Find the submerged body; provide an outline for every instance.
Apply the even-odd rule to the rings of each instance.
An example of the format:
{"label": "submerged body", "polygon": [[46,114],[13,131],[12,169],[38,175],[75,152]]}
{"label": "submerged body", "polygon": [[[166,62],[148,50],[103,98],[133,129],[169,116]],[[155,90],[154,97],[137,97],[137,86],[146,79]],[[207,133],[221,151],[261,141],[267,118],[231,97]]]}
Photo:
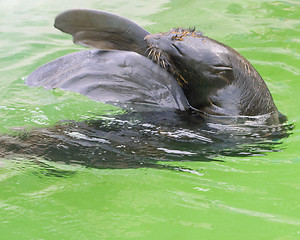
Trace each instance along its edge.
{"label": "submerged body", "polygon": [[26,82],[30,86],[42,86],[48,88],[60,88],[81,93],[95,100],[116,103],[122,106],[133,104],[143,111],[142,105],[183,110],[194,110],[206,116],[221,116],[228,117],[269,115],[268,122],[272,124],[278,123],[278,112],[268,88],[259,74],[247,60],[231,48],[205,36],[200,32],[178,28],[165,33],[151,34],[131,21],[116,15],[105,12],[93,10],[69,10],[56,17],[55,26],[64,32],[72,34],[75,43],[102,49],[103,51],[86,53],[80,52],[60,58],[43,66],[31,74]]}

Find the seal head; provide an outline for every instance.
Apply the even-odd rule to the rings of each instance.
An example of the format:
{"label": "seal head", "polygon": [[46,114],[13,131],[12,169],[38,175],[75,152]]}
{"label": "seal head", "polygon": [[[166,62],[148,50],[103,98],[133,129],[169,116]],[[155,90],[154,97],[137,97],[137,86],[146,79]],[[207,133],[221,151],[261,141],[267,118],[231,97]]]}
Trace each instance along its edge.
{"label": "seal head", "polygon": [[148,46],[148,56],[162,67],[174,75],[181,86],[191,106],[196,109],[203,112],[214,115],[222,115],[237,116],[239,115],[252,116],[268,114],[277,114],[277,109],[268,88],[259,74],[255,69],[246,59],[233,49],[225,45],[205,36],[201,32],[190,29],[177,28],[165,33],[147,35],[145,38]]}

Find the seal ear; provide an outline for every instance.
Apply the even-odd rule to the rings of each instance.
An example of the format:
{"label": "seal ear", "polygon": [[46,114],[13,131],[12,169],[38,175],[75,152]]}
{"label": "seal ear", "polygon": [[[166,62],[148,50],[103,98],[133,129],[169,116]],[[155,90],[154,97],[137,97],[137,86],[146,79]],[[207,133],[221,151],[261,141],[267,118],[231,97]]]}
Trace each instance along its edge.
{"label": "seal ear", "polygon": [[147,48],[144,37],[150,33],[135,23],[127,19],[111,13],[96,10],[78,9],[69,10],[62,13],[56,17],[54,26],[63,32],[71,34],[74,42],[86,46],[90,46],[99,49],[116,49],[120,50],[133,51],[144,55]]}

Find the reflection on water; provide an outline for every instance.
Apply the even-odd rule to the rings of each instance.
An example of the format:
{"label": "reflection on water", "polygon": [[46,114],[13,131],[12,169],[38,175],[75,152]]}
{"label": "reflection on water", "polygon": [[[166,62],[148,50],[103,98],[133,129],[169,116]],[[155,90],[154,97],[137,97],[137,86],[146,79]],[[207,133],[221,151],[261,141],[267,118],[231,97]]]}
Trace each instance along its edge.
{"label": "reflection on water", "polygon": [[292,125],[285,125],[269,126],[265,124],[265,117],[226,119],[214,118],[208,119],[195,113],[166,111],[167,112],[147,112],[141,113],[133,112],[118,116],[100,117],[96,120],[91,120],[83,122],[66,121],[54,127],[17,132],[13,135],[4,135],[0,137],[2,156],[18,154],[29,156],[39,156],[48,160],[70,164],[81,164],[87,166],[101,168],[125,168],[148,167],[162,167],[156,164],[157,161],[217,161],[215,157],[224,156],[253,156],[262,155],[268,152],[280,150],[281,139],[288,136]]}

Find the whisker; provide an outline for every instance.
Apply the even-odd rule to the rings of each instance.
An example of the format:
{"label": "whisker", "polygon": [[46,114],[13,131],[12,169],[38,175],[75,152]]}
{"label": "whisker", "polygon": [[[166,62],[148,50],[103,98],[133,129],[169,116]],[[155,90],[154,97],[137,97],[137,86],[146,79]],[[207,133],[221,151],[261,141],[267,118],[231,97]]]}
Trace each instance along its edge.
{"label": "whisker", "polygon": [[153,49],[151,49],[148,54],[148,57],[150,57],[153,51]]}
{"label": "whisker", "polygon": [[160,59],[161,53],[160,51],[158,54],[158,58]]}
{"label": "whisker", "polygon": [[162,64],[164,69],[166,69],[165,62],[166,61],[162,60]]}
{"label": "whisker", "polygon": [[155,62],[157,62],[157,51],[155,49],[154,56]]}
{"label": "whisker", "polygon": [[152,47],[150,44],[148,48],[147,47],[148,54],[148,58],[150,59],[164,69],[174,76],[179,84],[179,85],[183,87],[185,84],[189,84],[188,83],[184,77],[179,73],[175,67],[170,64],[170,62],[169,58],[167,54],[161,51],[155,47]]}

